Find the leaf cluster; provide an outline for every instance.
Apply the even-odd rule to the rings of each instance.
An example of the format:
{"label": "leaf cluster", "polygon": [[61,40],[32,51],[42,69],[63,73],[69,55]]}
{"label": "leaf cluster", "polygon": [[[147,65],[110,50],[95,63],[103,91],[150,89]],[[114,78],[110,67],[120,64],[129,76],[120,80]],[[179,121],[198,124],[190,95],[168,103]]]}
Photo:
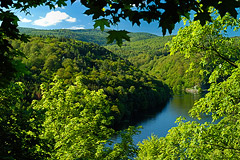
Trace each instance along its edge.
{"label": "leaf cluster", "polygon": [[[48,148],[44,140],[40,136],[42,127],[43,119],[42,112],[38,112],[27,104],[25,100],[25,96],[26,88],[22,82],[15,82],[17,83],[12,83],[5,88],[0,90],[0,115],[1,113],[0,122],[0,159],[42,159],[47,157],[47,154],[44,153],[44,150]],[[39,150],[40,146],[43,149]]]}

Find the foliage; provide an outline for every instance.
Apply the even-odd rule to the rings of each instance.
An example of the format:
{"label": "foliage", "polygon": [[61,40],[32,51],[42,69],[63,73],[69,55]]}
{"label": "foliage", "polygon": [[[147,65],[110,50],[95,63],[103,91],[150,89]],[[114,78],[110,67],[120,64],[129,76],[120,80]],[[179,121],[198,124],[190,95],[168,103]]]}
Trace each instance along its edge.
{"label": "foliage", "polygon": [[48,139],[49,143],[52,147],[50,151],[50,159],[74,159],[78,158],[83,159],[101,159],[104,155],[103,150],[104,146],[111,137],[113,133],[113,129],[108,128],[113,117],[109,116],[110,110],[111,108],[106,98],[107,96],[103,94],[103,90],[91,91],[81,84],[80,79],[82,77],[77,77],[74,85],[64,85],[63,81],[55,79],[51,86],[42,85],[43,95],[41,101],[35,104],[33,108],[40,110],[45,111],[45,120],[43,124],[44,128],[43,135],[44,139]]}
{"label": "foliage", "polygon": [[[132,23],[132,25],[136,24],[139,26],[144,21],[148,23],[154,22],[156,21],[162,29],[163,34],[165,35],[167,30],[171,33],[176,23],[181,21],[181,16],[189,18],[189,14],[192,10],[196,12],[197,16],[196,15],[195,20],[200,20],[202,25],[207,21],[211,21],[210,14],[208,10],[211,6],[219,10],[220,15],[223,16],[228,12],[235,18],[237,18],[237,13],[236,8],[240,7],[240,3],[236,0],[225,1],[215,0],[210,2],[206,1],[190,0],[174,1],[176,0],[157,1],[151,0],[145,1],[141,0],[137,1],[115,1],[103,0],[98,2],[98,6],[94,1],[81,0],[81,2],[87,9],[84,13],[88,15],[92,15],[93,19],[96,20],[100,20],[104,21],[109,20],[109,23],[101,23],[103,29],[105,25],[108,26],[109,24],[113,25],[117,24],[122,20],[126,20],[126,19]],[[77,0],[71,0],[72,4]],[[95,22],[99,24],[99,21]]]}
{"label": "foliage", "polygon": [[[145,64],[146,62],[142,60],[145,54],[147,54],[151,57],[148,59],[153,59],[155,55],[156,56],[166,55],[168,54],[166,49],[165,48],[165,43],[166,43],[171,40],[173,36],[166,36],[164,37],[154,37],[147,39],[140,39],[136,41],[126,42],[124,42],[122,47],[120,48],[116,45],[111,45],[105,46],[105,47],[121,57],[129,59],[130,62],[135,63],[136,63],[136,61],[140,61],[141,62],[137,62],[137,68]],[[139,58],[135,58],[135,56],[137,57]]]}
{"label": "foliage", "polygon": [[[139,149],[138,159],[173,159],[177,158],[184,159],[239,159],[240,156],[239,151],[240,130],[239,125],[239,120],[240,116],[239,111],[239,93],[240,84],[239,80],[240,72],[238,68],[233,71],[231,76],[225,81],[211,87],[210,92],[203,98],[195,104],[195,107],[191,111],[191,115],[199,118],[203,114],[211,114],[214,121],[218,121],[215,123],[208,123],[200,124],[197,122],[183,122],[180,117],[178,121],[178,126],[171,129],[166,137],[158,139],[151,138],[150,140],[143,141],[143,144],[139,144]],[[156,149],[153,148],[153,144],[157,144],[158,153],[154,152]],[[147,146],[150,144],[151,148]]]}
{"label": "foliage", "polygon": [[[16,9],[27,13],[29,8],[45,5],[54,8],[55,3],[59,6],[66,5],[66,0],[49,0],[31,1],[21,0],[15,1],[14,0],[1,1],[0,16],[1,25],[0,30],[0,47],[1,87],[7,87],[0,90],[0,104],[2,115],[0,119],[1,127],[1,159],[44,159],[48,154],[52,158],[79,158],[85,159],[120,158],[125,159],[135,153],[135,147],[132,143],[131,135],[137,131],[130,128],[122,143],[112,149],[103,147],[112,134],[112,129],[107,128],[111,120],[111,110],[122,113],[133,110],[132,105],[126,107],[122,105],[133,101],[124,101],[136,97],[142,100],[139,109],[146,109],[148,105],[144,98],[146,94],[156,100],[155,104],[162,103],[169,96],[162,93],[169,90],[160,82],[155,82],[148,76],[142,76],[141,72],[134,74],[134,67],[129,67],[122,59],[117,60],[115,56],[109,54],[110,59],[101,59],[100,57],[107,53],[103,48],[101,53],[93,47],[76,41],[63,38],[59,40],[46,38],[45,41],[36,38],[37,42],[33,46],[29,43],[23,44],[12,39],[26,41],[26,37],[20,34],[17,28],[18,19],[11,10]],[[201,72],[208,74],[209,69],[213,70],[210,79],[211,87],[206,97],[198,102],[191,115],[199,117],[203,113],[211,113],[214,120],[218,120],[217,124],[210,123],[200,124],[196,122],[183,122],[178,120],[179,125],[171,130],[168,135],[157,142],[157,146],[161,146],[158,153],[148,150],[142,150],[144,144],[140,147],[139,158],[143,155],[147,158],[186,159],[239,159],[239,67],[238,57],[239,49],[237,39],[232,40],[219,35],[219,31],[230,26],[235,26],[239,24],[237,20],[227,16],[218,22],[217,17],[212,24],[203,27],[199,25],[211,20],[208,10],[210,6],[216,7],[222,18],[228,11],[235,19],[237,15],[237,8],[240,2],[236,0],[221,1],[217,0],[211,1],[200,1],[190,0],[178,1],[168,0],[163,2],[157,1],[97,1],[81,0],[82,4],[88,8],[84,14],[91,15],[101,29],[110,24],[115,25],[122,19],[127,19],[134,24],[140,25],[142,21],[152,22],[157,21],[165,34],[167,30],[171,33],[175,23],[179,22],[182,15],[188,17],[191,10],[198,12],[195,18],[201,21],[192,23],[193,28],[186,28],[196,35],[178,34],[190,41],[182,44],[175,38],[170,45],[174,52],[178,46],[188,57],[199,51],[204,54],[201,63],[207,68]],[[26,92],[27,98],[22,98],[23,88],[22,83],[7,85],[12,79],[19,65],[15,61],[16,56],[24,56],[18,49],[22,47],[26,51],[30,51],[28,55],[32,61],[23,60],[32,72],[25,76],[31,80],[25,83],[36,88],[40,83],[45,82],[43,96],[39,93],[37,97],[42,101],[34,103],[34,109],[26,105],[32,100]],[[58,81],[52,84],[51,79],[56,73],[65,81]],[[116,33],[110,40],[116,39],[119,46],[122,40]],[[119,35],[128,41],[128,35]],[[107,78],[113,73],[113,80]],[[181,33],[189,33],[184,28]],[[125,76],[120,73],[132,73]],[[91,85],[84,88],[84,83]],[[45,43],[49,43],[48,47],[44,47]],[[107,95],[103,94],[102,86]],[[104,18],[109,18],[108,24]],[[75,84],[74,77],[78,77]],[[45,118],[44,124],[41,118]],[[147,151],[147,154],[140,154]],[[72,4],[76,0],[71,0]],[[102,19],[105,23],[100,23]],[[79,45],[84,47],[79,49]],[[79,56],[83,53],[83,57]]]}
{"label": "foliage", "polygon": [[[0,100],[0,110],[1,114],[0,123],[0,145],[1,149],[0,154],[0,159],[88,159],[126,159],[133,156],[136,151],[136,145],[133,144],[132,135],[139,133],[138,128],[130,127],[124,131],[115,132],[112,128],[109,127],[113,119],[110,115],[111,107],[110,102],[107,98],[102,89],[95,91],[90,91],[80,81],[81,77],[77,77],[73,85],[65,85],[63,81],[57,77],[50,85],[42,84],[42,99],[39,101],[34,100],[31,106],[25,104],[25,86],[20,82],[9,85],[7,88],[0,90],[1,95]],[[114,147],[107,147],[106,143],[112,144],[111,139],[114,134],[121,134],[122,142],[114,144]]]}
{"label": "foliage", "polygon": [[[240,133],[239,122],[240,117],[239,106],[240,73],[239,66],[239,40],[236,38],[228,38],[223,36],[224,32],[220,32],[224,29],[230,26],[237,29],[239,28],[239,21],[226,15],[225,17],[221,18],[218,16],[213,17],[213,23],[210,23],[204,26],[201,26],[199,21],[190,22],[190,25],[180,30],[178,35],[169,43],[172,53],[177,51],[184,54],[186,57],[196,56],[196,54],[202,54],[201,63],[204,67],[200,72],[209,72],[209,67],[213,70],[210,74],[209,81],[211,85],[208,92],[205,97],[199,100],[190,111],[190,115],[194,118],[200,118],[204,115],[207,114],[212,116],[212,122],[206,122],[202,124],[194,121],[184,122],[181,117],[177,119],[178,126],[171,129],[166,137],[158,139],[157,140],[153,138],[143,142],[143,144],[139,144],[140,149],[138,155],[139,155],[138,159],[239,159],[240,155],[239,148]],[[152,148],[146,146],[152,143],[156,143],[158,151],[160,152],[152,154],[153,152]]]}
{"label": "foliage", "polygon": [[[29,70],[20,84],[20,86],[25,84],[27,88],[16,85],[1,90],[1,104],[3,114],[1,123],[3,127],[1,134],[2,140],[2,158],[23,159],[72,159],[77,158],[84,159],[125,159],[135,156],[137,146],[133,144],[132,135],[138,133],[138,130],[133,127],[129,128],[121,133],[122,138],[122,142],[116,144],[113,148],[104,146],[107,143],[111,143],[110,137],[116,132],[112,129],[113,122],[117,123],[124,118],[131,116],[132,111],[149,109],[165,102],[169,96],[169,89],[160,82],[145,74],[133,67],[129,62],[122,60],[112,53],[97,45],[87,43],[74,40],[60,38],[60,39],[47,37],[45,38],[33,37],[27,44],[20,41],[10,41],[12,45],[26,54],[26,59],[21,59]],[[114,115],[117,120],[112,120]],[[42,89],[38,87],[41,83]],[[54,82],[51,78],[55,77]],[[32,99],[35,99],[31,105]],[[142,99],[141,103],[138,99]]]}
{"label": "foliage", "polygon": [[[27,11],[29,8],[36,7],[41,5],[45,5],[51,7],[49,8],[54,8],[54,6],[53,2],[48,0],[32,1],[19,0],[15,1],[11,0],[7,0],[5,1],[1,1],[0,6],[0,19],[1,23],[0,30],[0,49],[1,47],[0,56],[0,76],[1,80],[0,83],[0,87],[6,87],[13,78],[17,76],[18,75],[15,75],[20,73],[17,73],[19,64],[18,65],[14,59],[14,58],[19,56],[23,56],[23,54],[17,50],[14,50],[9,42],[9,39],[17,39],[26,42],[28,37],[19,33],[18,27],[18,23],[19,19],[15,14],[15,13],[10,10],[15,9],[22,11],[23,12],[29,12]],[[62,2],[58,4],[63,5],[62,0]]]}
{"label": "foliage", "polygon": [[128,128],[122,131],[118,132],[118,136],[119,134],[121,138],[121,142],[119,143],[114,144],[113,149],[109,153],[106,159],[112,159],[117,160],[121,159],[122,160],[131,158],[135,157],[138,149],[136,145],[136,144],[133,143],[133,141],[132,137],[135,135],[139,134],[140,133],[139,129],[142,127],[137,127],[129,126]]}
{"label": "foliage", "polygon": [[46,143],[40,137],[42,125],[42,117],[41,113],[28,106],[25,101],[25,96],[26,89],[22,82],[15,82],[17,83],[12,83],[4,89],[0,89],[0,115],[1,113],[0,122],[0,159],[42,159],[48,156],[41,152],[47,148]]}
{"label": "foliage", "polygon": [[158,37],[150,39],[137,41],[133,42],[124,42],[122,47],[120,49],[117,45],[105,46],[105,47],[123,58],[127,59],[132,63],[138,68],[147,73],[156,77],[171,87],[174,93],[179,93],[183,92],[187,88],[191,88],[195,86],[199,87],[205,87],[205,81],[198,73],[200,67],[195,67],[195,72],[188,71],[189,65],[193,62],[198,62],[200,57],[191,57],[191,59],[186,58],[180,54],[170,55],[165,46],[165,44],[173,38],[173,36],[166,36],[164,37]]}
{"label": "foliage", "polygon": [[128,41],[130,41],[130,37],[126,34],[130,33],[124,30],[120,30],[122,31],[110,31],[106,32],[110,34],[109,35],[107,38],[108,41],[107,42],[108,44],[113,43],[114,39],[115,41],[116,39],[117,45],[121,47],[122,43],[123,43],[122,40],[124,39]]}
{"label": "foliage", "polygon": [[158,137],[154,135],[152,135],[151,138],[146,139],[148,140],[143,140],[141,145],[141,143],[138,144],[139,148],[138,153],[138,157],[135,159],[148,159],[148,160],[152,159],[153,160],[158,158],[158,155],[161,150],[162,147],[164,147]]}
{"label": "foliage", "polygon": [[202,68],[198,66],[194,66],[194,70],[189,70],[190,64],[193,62],[197,64],[199,60],[198,57],[193,57],[190,59],[185,58],[184,56],[180,54],[176,54],[172,55],[168,54],[167,56],[163,56],[156,58],[149,63],[150,66],[151,62],[153,66],[150,71],[148,71],[149,74],[154,75],[160,80],[164,82],[171,87],[173,91],[175,94],[184,93],[187,89],[188,88],[193,88],[197,89],[202,88],[206,88],[208,85],[206,80],[204,79],[208,77],[206,77],[199,75],[199,70]]}
{"label": "foliage", "polygon": [[[239,60],[239,47],[238,45],[239,41],[235,38],[230,38],[225,36],[227,27],[231,27],[236,31],[240,26],[239,20],[234,19],[227,15],[222,18],[215,13],[214,19],[213,23],[203,26],[201,26],[199,21],[190,22],[190,25],[180,30],[177,36],[173,38],[172,42],[168,43],[170,50],[171,54],[178,52],[184,55],[186,58],[191,57],[200,57],[200,63],[203,67],[198,74],[206,76],[210,74],[209,83],[219,82],[226,79],[230,75],[233,68],[237,68],[237,64],[236,64]],[[194,67],[194,63],[191,63],[191,67]],[[192,68],[188,69],[192,71]]]}
{"label": "foliage", "polygon": [[[192,72],[191,71],[186,73],[191,61],[196,61],[200,58],[193,58],[189,60],[185,58],[181,55],[170,56],[165,48],[165,44],[170,40],[171,40],[173,36],[160,37],[145,33],[130,33],[129,35],[131,38],[131,42],[124,42],[122,47],[120,48],[116,45],[109,45],[104,47],[108,49],[119,56],[130,61],[136,67],[147,73],[156,77],[171,87],[174,93],[180,93],[186,89],[184,88],[191,88],[195,86],[205,88],[206,80],[201,77],[198,73],[198,71]],[[41,30],[26,28],[20,28],[20,31],[29,35],[50,36],[62,37],[71,37],[74,39],[95,42],[101,45],[107,44],[106,43],[104,38],[107,34],[98,30]]]}
{"label": "foliage", "polygon": [[81,75],[82,77],[81,82],[91,90],[95,90],[104,89],[104,92],[108,95],[108,99],[113,103],[112,112],[115,118],[115,123],[119,123],[121,120],[128,119],[135,113],[132,111],[140,111],[162,106],[167,101],[170,96],[170,90],[166,85],[134,67],[127,61],[125,61],[107,50],[97,45],[68,39],[58,38],[60,39],[47,37],[43,38],[33,37],[29,43],[22,43],[19,41],[13,41],[11,43],[26,54],[26,59],[22,59],[31,73],[25,76],[23,80],[29,87],[29,93],[28,98],[30,102],[33,99],[41,99],[41,95],[39,89],[39,85],[44,82],[50,83],[55,75],[57,75],[64,80],[64,84],[73,84],[76,76]]}
{"label": "foliage", "polygon": [[[136,155],[137,147],[133,142],[132,136],[140,133],[139,129],[142,127],[135,127],[131,126],[125,130],[116,132],[110,126],[112,122],[113,118],[110,114],[111,110],[111,104],[109,100],[107,100],[107,95],[104,94],[102,89],[95,91],[88,90],[86,86],[81,83],[81,76],[76,77],[76,80],[73,85],[65,85],[62,79],[56,76],[50,87],[42,83],[43,97],[40,101],[34,101],[32,105],[36,111],[43,113],[44,120],[41,138],[46,140],[49,147],[50,148],[44,152],[50,156],[46,159],[113,159],[115,160],[132,158]],[[112,136],[120,135],[122,141],[113,145],[112,144]]]}

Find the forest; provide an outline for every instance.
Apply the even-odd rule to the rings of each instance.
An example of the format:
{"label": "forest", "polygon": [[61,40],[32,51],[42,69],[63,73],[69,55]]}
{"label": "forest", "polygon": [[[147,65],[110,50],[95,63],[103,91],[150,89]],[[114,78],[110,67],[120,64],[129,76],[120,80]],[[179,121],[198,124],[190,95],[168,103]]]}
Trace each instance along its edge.
{"label": "forest", "polygon": [[[0,15],[1,24],[0,45],[1,49],[0,60],[1,71],[0,92],[0,159],[30,159],[107,159],[134,159],[138,160],[151,159],[240,159],[240,143],[240,72],[239,68],[240,50],[240,38],[227,36],[228,28],[238,32],[240,28],[240,20],[234,11],[237,6],[233,1],[231,7],[224,2],[208,3],[203,2],[200,6],[201,12],[197,12],[196,19],[182,18],[187,25],[179,30],[177,35],[161,37],[146,33],[131,33],[128,38],[125,31],[120,31],[111,38],[112,31],[101,32],[103,28],[111,23],[106,18],[96,21],[101,30],[40,30],[28,28],[17,28],[17,20],[13,12],[8,12],[9,6],[24,9],[44,4],[53,7],[52,2],[43,0],[38,2],[30,3],[23,1],[15,2],[9,1],[1,2]],[[122,130],[117,129],[120,123],[128,121],[142,112],[144,113],[165,104],[173,94],[185,92],[190,87],[198,90],[207,89],[205,96],[196,102],[189,112],[190,116],[196,119],[200,119],[207,114],[213,118],[211,122],[186,121],[183,116],[176,119],[177,126],[170,129],[165,137],[158,137],[154,135],[137,144],[133,144],[133,136],[140,133],[140,127],[131,126]],[[134,23],[140,23],[141,16],[150,23],[154,19],[149,19],[149,14],[158,13],[156,9],[145,11],[146,3],[136,4],[140,12],[130,10],[131,6],[130,2],[117,3],[103,0],[97,7],[94,3],[81,2],[89,8],[86,12],[87,15],[94,15],[96,20],[101,16],[106,17],[115,13],[113,24],[118,23],[120,17],[127,18]],[[196,1],[189,1],[188,7],[176,11],[176,15],[169,16],[174,13],[159,14],[162,19],[160,25],[165,35],[166,30],[172,31],[172,25],[179,21],[179,16],[197,8],[192,5]],[[114,143],[112,138],[118,134],[121,138],[121,142]],[[120,8],[124,11],[120,15],[111,8]],[[162,5],[166,11],[169,7],[169,1]],[[110,33],[111,39],[104,40],[106,33]],[[111,5],[106,12],[102,10],[105,5]],[[112,44],[108,45],[105,43],[114,40],[118,45]],[[64,1],[56,1],[64,6]],[[163,21],[169,18],[169,24]],[[29,33],[29,35],[22,35],[21,33]],[[150,8],[153,2],[149,2]],[[222,5],[227,5],[224,9]]]}
{"label": "forest", "polygon": [[[135,116],[139,113],[164,105],[171,96],[171,91],[167,85],[133,66],[128,60],[125,60],[113,53],[98,45],[93,43],[89,43],[63,37],[57,38],[49,36],[38,37],[34,36],[27,43],[17,40],[9,40],[14,50],[18,50],[24,53],[25,57],[15,58],[22,65],[21,72],[23,74],[18,77],[10,84],[8,88],[2,90],[1,98],[2,112],[1,126],[5,126],[1,136],[11,138],[2,143],[2,148],[7,149],[1,151],[4,159],[9,155],[16,157],[20,156],[18,151],[23,149],[26,155],[21,155],[31,157],[44,156],[53,158],[69,156],[68,152],[62,153],[68,145],[75,145],[71,150],[74,157],[76,147],[75,143],[88,143],[90,148],[93,147],[90,141],[81,136],[87,134],[97,134],[95,139],[91,137],[92,141],[99,141],[98,147],[103,146],[118,127],[121,122],[127,121]],[[70,136],[65,125],[80,125],[73,134],[77,134],[80,130],[84,130],[84,126],[90,128],[86,129],[87,133],[81,133],[78,138],[82,139],[82,142],[74,142],[75,140],[69,144],[64,141],[60,142],[66,135]],[[95,151],[79,157],[88,157],[92,155]],[[7,108],[3,102],[9,102],[8,106],[15,106],[12,108]],[[9,148],[14,152],[8,153]],[[89,152],[88,147],[84,149]],[[23,120],[28,122],[26,125]],[[10,123],[7,119],[11,119]],[[13,127],[9,129],[9,125]],[[15,99],[19,100],[16,103]],[[26,147],[21,146],[26,144]],[[13,95],[18,97],[11,97]],[[53,104],[51,108],[48,107]],[[19,135],[15,133],[22,133]],[[66,138],[67,141],[71,140]],[[87,132],[91,128],[89,133]]]}
{"label": "forest", "polygon": [[132,42],[132,41],[128,42],[124,42],[122,47],[120,48],[116,45],[108,45],[105,47],[118,55],[123,58],[127,59],[135,65],[138,68],[147,73],[156,77],[165,83],[172,89],[175,94],[180,94],[185,92],[187,88],[196,88],[198,93],[198,90],[204,89],[208,86],[206,76],[199,76],[200,67],[196,65],[194,72],[192,71],[187,72],[189,68],[190,63],[195,62],[193,63],[198,63],[199,57],[191,57],[191,59],[185,58],[183,55],[179,54],[170,55],[168,46],[166,48],[166,43],[170,41],[175,36],[167,36],[163,37],[157,37],[149,39]]}
{"label": "forest", "polygon": [[186,72],[188,69],[191,62],[197,63],[198,57],[194,57],[190,60],[182,55],[180,54],[173,56],[169,54],[167,47],[165,47],[165,44],[172,39],[173,36],[168,36],[162,37],[146,33],[131,33],[129,34],[131,41],[129,42],[125,41],[121,48],[116,44],[106,44],[106,37],[107,33],[99,30],[40,30],[28,28],[20,28],[20,32],[33,36],[42,36],[40,37],[48,36],[71,38],[78,40],[89,42],[96,43],[103,46],[107,49],[111,51],[120,57],[129,61],[137,68],[148,74],[153,76],[167,84],[172,90],[175,94],[179,94],[183,93],[188,89],[194,88],[196,89],[195,93],[203,89],[205,89],[210,86],[207,83],[207,77],[204,75],[200,76],[199,74],[200,68],[196,66],[195,71]]}
{"label": "forest", "polygon": [[[50,84],[55,77],[62,80],[64,85],[73,85],[75,81],[76,77],[80,78],[82,85],[86,86],[89,90],[96,91],[102,88],[113,106],[112,110],[117,111],[112,113],[115,115],[115,122],[120,121],[123,119],[128,119],[134,111],[145,110],[159,106],[167,101],[170,96],[170,90],[168,86],[136,68],[129,62],[119,57],[113,53],[98,45],[92,43],[88,43],[72,39],[60,38],[51,38],[47,37],[43,38],[38,37],[34,37],[27,43],[23,43],[20,41],[12,41],[11,43],[14,48],[22,51],[27,57],[21,60],[28,70],[25,72],[29,72],[23,78],[23,83],[26,78],[26,86],[28,89],[28,98],[30,102],[34,99],[41,99],[40,86],[42,84]],[[142,102],[138,102],[140,98]]]}

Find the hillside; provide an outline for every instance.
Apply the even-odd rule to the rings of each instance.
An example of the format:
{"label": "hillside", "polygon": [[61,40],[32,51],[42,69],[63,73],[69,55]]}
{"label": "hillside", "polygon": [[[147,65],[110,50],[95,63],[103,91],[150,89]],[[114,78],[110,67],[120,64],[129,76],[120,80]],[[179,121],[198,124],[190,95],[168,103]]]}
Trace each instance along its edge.
{"label": "hillside", "polygon": [[[172,89],[174,93],[181,93],[187,90],[196,89],[195,92],[200,89],[204,88],[205,89],[209,87],[207,80],[208,79],[207,75],[199,75],[200,68],[195,68],[194,72],[188,71],[191,62],[198,64],[201,57],[196,57],[188,59],[177,53],[174,55],[169,55],[168,51],[165,47],[166,42],[170,41],[173,36],[169,36],[161,37],[151,34],[145,33],[130,33],[131,38],[131,42],[125,42],[121,48],[115,44],[111,45],[106,45],[106,39],[107,33],[96,29],[96,30],[89,29],[87,30],[69,30],[65,29],[59,30],[40,30],[28,28],[20,28],[20,32],[32,35],[45,36],[49,36],[71,38],[88,42],[96,43],[101,45],[105,45],[105,48],[111,51],[116,54],[122,58],[127,60],[131,62],[134,66],[147,73],[158,78],[160,80],[167,84]],[[236,39],[239,39],[239,37],[232,37]],[[211,72],[211,67],[208,71]]]}
{"label": "hillside", "polygon": [[112,105],[112,113],[115,118],[115,123],[128,119],[134,114],[142,110],[148,110],[152,108],[163,106],[170,96],[170,91],[168,87],[161,82],[146,74],[135,67],[127,61],[120,58],[113,53],[98,45],[64,38],[53,38],[47,37],[43,38],[37,37],[33,37],[27,44],[19,41],[12,41],[12,45],[23,52],[26,56],[26,58],[22,60],[28,69],[29,74],[24,77],[24,80],[29,89],[27,97],[29,102],[33,99],[41,99],[41,92],[39,88],[40,84],[45,83],[46,85],[50,84],[55,76],[63,80],[64,85],[69,85],[74,84],[76,77],[81,77],[81,83],[90,90],[96,90],[103,89]]}
{"label": "hillside", "polygon": [[[143,71],[156,77],[170,86],[175,93],[180,93],[187,88],[198,88],[205,87],[206,83],[199,74],[197,69],[194,73],[188,72],[187,74],[186,72],[189,67],[189,63],[193,60],[188,60],[181,55],[170,56],[165,46],[166,43],[171,40],[173,36],[169,36],[161,37],[151,34],[147,33],[130,33],[131,41],[129,42],[125,42],[121,48],[119,46],[112,44],[105,47],[122,58],[126,59],[132,63],[136,67]],[[107,34],[106,31],[102,32],[100,30],[96,29],[70,30],[66,29],[44,30],[35,29],[29,28],[20,28],[20,32],[33,36],[42,36],[40,37],[51,36],[61,38],[70,38],[82,41],[96,43],[100,45],[106,45],[106,38]]]}
{"label": "hillside", "polygon": [[[75,39],[80,41],[89,42],[95,43],[101,45],[106,45],[106,38],[108,35],[106,32],[109,30],[106,30],[103,32],[98,29],[82,29],[76,30],[64,29],[44,30],[29,28],[24,28],[20,27],[19,29],[21,33],[23,33],[32,36],[52,36],[60,38],[61,37]],[[150,39],[158,36],[153,34],[147,33],[130,33],[129,36],[131,37],[131,41],[134,42],[140,40]]]}
{"label": "hillside", "polygon": [[175,93],[180,93],[187,88],[191,88],[195,86],[198,88],[203,86],[205,84],[199,74],[198,69],[193,72],[186,72],[188,69],[191,61],[197,61],[197,57],[195,60],[190,60],[185,58],[179,54],[173,55],[169,55],[168,50],[165,46],[166,43],[171,40],[173,36],[167,36],[163,37],[157,37],[150,39],[143,40],[132,42],[124,42],[123,46],[120,48],[116,45],[106,46],[104,47],[115,53],[121,57],[127,59],[137,67],[143,71],[157,77],[160,81],[161,80],[171,87]]}

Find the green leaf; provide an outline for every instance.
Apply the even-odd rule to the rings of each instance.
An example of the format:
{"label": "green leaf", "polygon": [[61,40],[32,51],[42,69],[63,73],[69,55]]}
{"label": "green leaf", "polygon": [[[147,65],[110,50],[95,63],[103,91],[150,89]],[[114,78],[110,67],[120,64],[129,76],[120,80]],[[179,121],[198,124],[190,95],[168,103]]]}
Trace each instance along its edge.
{"label": "green leaf", "polygon": [[123,41],[122,40],[124,39],[128,41],[130,41],[130,38],[127,34],[130,32],[123,30],[117,31],[114,30],[106,32],[110,35],[107,37],[107,44],[113,43],[115,39],[118,46],[122,46]]}
{"label": "green leaf", "polygon": [[110,24],[108,20],[104,18],[103,19],[95,20],[94,29],[97,29],[95,28],[100,27],[100,30],[103,31],[104,31],[104,27],[105,29],[104,25],[105,26],[110,27]]}

